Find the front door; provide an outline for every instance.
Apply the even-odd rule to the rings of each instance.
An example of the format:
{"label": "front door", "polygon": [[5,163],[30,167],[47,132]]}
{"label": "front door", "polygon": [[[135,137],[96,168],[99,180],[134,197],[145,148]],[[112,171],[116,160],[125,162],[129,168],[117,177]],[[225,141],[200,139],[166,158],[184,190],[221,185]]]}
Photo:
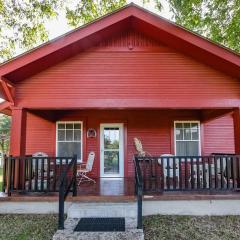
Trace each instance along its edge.
{"label": "front door", "polygon": [[123,124],[116,124],[110,123],[112,124],[101,124],[100,127],[100,173],[101,177],[123,177],[124,175],[124,159],[123,128]]}

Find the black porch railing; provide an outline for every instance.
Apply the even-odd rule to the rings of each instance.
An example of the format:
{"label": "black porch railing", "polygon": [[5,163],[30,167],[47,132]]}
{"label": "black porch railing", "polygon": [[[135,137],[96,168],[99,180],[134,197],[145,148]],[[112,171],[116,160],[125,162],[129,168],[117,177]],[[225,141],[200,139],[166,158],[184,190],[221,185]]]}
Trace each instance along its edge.
{"label": "black porch railing", "polygon": [[137,227],[138,229],[142,229],[142,203],[143,185],[143,181],[141,169],[138,161],[137,158],[135,158],[133,159],[135,170],[135,193],[137,196]]}
{"label": "black porch railing", "polygon": [[148,192],[179,191],[212,191],[235,190],[240,190],[240,156],[229,154],[214,154],[210,156],[165,156],[143,157],[135,156],[135,161],[139,166],[143,180],[143,190],[146,194]]}
{"label": "black porch railing", "polygon": [[67,196],[70,191],[72,191],[73,196],[77,196],[77,184],[76,180],[77,172],[77,156],[75,155],[66,169],[66,170],[61,173],[60,183],[59,188],[59,212],[58,225],[58,229],[64,229],[64,203]]}
{"label": "black porch railing", "polygon": [[61,176],[63,172],[66,172],[73,159],[76,159],[73,157],[17,157],[9,156],[4,159],[3,190],[7,192],[9,196],[14,192],[26,193],[35,192],[46,192],[44,193],[53,192],[58,192],[61,180]]}

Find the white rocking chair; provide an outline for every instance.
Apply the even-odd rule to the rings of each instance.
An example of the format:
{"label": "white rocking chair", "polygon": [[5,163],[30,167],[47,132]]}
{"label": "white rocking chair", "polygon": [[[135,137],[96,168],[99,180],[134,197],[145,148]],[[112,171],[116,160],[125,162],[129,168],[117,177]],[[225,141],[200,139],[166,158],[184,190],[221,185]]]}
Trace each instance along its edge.
{"label": "white rocking chair", "polygon": [[88,159],[86,163],[81,163],[80,167],[77,171],[77,175],[80,179],[79,178],[78,187],[81,183],[82,182],[88,181],[91,182],[96,183],[96,181],[91,178],[88,176],[87,176],[92,170],[93,165],[95,157],[95,153],[92,151],[91,151],[88,156]]}

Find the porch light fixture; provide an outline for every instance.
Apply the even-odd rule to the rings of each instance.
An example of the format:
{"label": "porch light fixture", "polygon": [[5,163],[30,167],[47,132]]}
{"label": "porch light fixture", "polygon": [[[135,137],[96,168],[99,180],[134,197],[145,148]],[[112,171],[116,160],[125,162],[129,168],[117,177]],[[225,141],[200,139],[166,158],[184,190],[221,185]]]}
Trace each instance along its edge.
{"label": "porch light fixture", "polygon": [[87,131],[87,138],[96,138],[96,134],[97,136],[96,131],[96,130],[92,128],[89,128]]}

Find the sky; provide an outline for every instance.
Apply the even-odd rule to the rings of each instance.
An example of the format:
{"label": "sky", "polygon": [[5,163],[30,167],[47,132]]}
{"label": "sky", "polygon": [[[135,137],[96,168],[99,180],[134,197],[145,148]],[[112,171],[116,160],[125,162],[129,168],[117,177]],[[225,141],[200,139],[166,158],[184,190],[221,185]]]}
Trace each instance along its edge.
{"label": "sky", "polygon": [[[49,38],[50,40],[59,36],[73,29],[69,26],[68,27],[67,21],[64,15],[64,12],[62,12],[57,18],[50,21],[46,23],[46,27],[49,33]],[[129,3],[133,2],[138,5],[143,7],[159,15],[168,19],[172,19],[172,15],[169,9],[169,7],[167,1],[168,0],[161,0],[163,7],[162,11],[160,12],[156,9],[155,8],[154,2],[155,1],[151,0],[143,6],[143,0],[130,0],[126,1]]]}

